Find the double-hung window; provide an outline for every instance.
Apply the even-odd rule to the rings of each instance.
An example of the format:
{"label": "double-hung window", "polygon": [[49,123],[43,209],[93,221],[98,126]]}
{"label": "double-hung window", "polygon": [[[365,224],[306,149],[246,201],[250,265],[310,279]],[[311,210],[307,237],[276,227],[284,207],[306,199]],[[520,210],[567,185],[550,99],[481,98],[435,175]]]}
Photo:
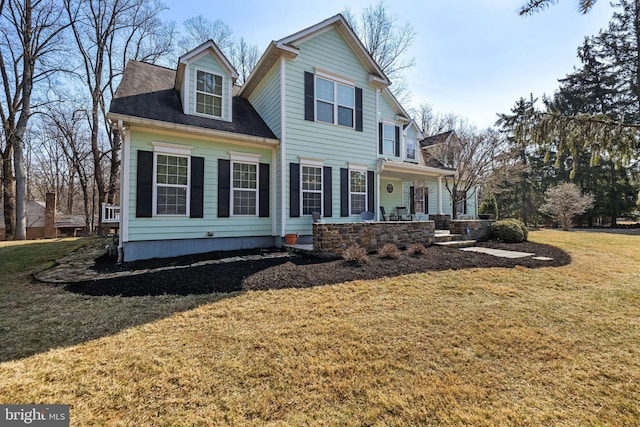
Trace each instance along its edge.
{"label": "double-hung window", "polygon": [[199,70],[196,70],[196,113],[216,117],[222,117],[223,85],[223,77],[220,75],[214,74]]}
{"label": "double-hung window", "polygon": [[316,120],[348,127],[354,127],[355,97],[355,90],[354,86],[347,85],[316,76],[315,80],[316,84]]}
{"label": "double-hung window", "polygon": [[395,156],[395,125],[383,124],[383,154]]}
{"label": "double-hung window", "polygon": [[258,165],[255,163],[250,163],[232,162],[232,201],[233,207],[232,209],[233,215],[257,215],[258,189]]}
{"label": "double-hung window", "polygon": [[414,138],[408,137],[406,139],[406,159],[411,160],[415,160],[416,158],[416,141]]}
{"label": "double-hung window", "polygon": [[349,170],[350,182],[350,215],[357,215],[366,210],[367,210],[367,174],[366,170]]}
{"label": "double-hung window", "polygon": [[302,215],[310,215],[314,212],[322,213],[322,200],[323,168],[318,166],[301,165],[301,178]]}
{"label": "double-hung window", "polygon": [[167,154],[155,153],[156,158],[155,189],[156,196],[155,201],[156,215],[187,215],[189,180],[190,157]]}

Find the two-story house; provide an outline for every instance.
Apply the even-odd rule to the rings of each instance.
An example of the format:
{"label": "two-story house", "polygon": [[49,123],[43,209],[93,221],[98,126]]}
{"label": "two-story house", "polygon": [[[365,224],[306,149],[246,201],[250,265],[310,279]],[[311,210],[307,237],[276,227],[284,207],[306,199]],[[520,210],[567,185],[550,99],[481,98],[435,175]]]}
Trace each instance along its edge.
{"label": "two-story house", "polygon": [[407,206],[417,219],[427,219],[427,215],[446,212],[448,206],[441,179],[453,171],[427,162],[418,142],[424,137],[388,89],[391,83],[340,14],[270,44],[242,88],[233,86],[238,73],[211,40],[180,57],[176,70],[133,61],[128,64],[107,116],[123,136],[121,193],[120,244],[124,261],[211,251],[278,246],[287,232],[298,234],[302,242],[310,242],[313,212],[327,222],[361,222],[361,213],[368,210],[381,220],[381,207],[391,215],[398,206]]}

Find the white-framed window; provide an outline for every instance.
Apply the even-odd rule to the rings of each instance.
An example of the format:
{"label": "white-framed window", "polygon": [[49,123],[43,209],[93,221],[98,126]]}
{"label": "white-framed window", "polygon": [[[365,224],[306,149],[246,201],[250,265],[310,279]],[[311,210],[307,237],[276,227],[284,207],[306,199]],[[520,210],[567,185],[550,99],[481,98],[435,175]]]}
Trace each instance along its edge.
{"label": "white-framed window", "polygon": [[330,80],[327,78],[316,76],[315,78],[316,110],[316,120],[353,128],[355,120],[355,87]]}
{"label": "white-framed window", "polygon": [[301,171],[301,181],[302,215],[310,215],[314,212],[322,213],[323,167],[316,165],[306,165],[302,164],[300,169]]}
{"label": "white-framed window", "polygon": [[195,109],[196,113],[214,117],[222,118],[223,92],[223,76],[201,70],[196,70],[196,101]]}
{"label": "white-framed window", "polygon": [[396,126],[384,123],[383,126],[383,154],[388,155],[395,156],[395,127]]}
{"label": "white-framed window", "polygon": [[415,160],[416,158],[416,139],[412,137],[407,137],[406,140],[406,159],[411,160]]}
{"label": "white-framed window", "polygon": [[367,174],[366,170],[349,170],[350,184],[349,188],[350,190],[350,215],[358,215],[367,209]]}
{"label": "white-framed window", "polygon": [[158,152],[154,152],[154,214],[159,216],[166,215],[175,215],[184,216],[188,215],[189,197],[190,157],[188,156]]}
{"label": "white-framed window", "polygon": [[231,199],[232,207],[231,211],[233,215],[257,215],[258,197],[258,164],[232,161],[232,181],[231,185],[232,191],[232,195]]}

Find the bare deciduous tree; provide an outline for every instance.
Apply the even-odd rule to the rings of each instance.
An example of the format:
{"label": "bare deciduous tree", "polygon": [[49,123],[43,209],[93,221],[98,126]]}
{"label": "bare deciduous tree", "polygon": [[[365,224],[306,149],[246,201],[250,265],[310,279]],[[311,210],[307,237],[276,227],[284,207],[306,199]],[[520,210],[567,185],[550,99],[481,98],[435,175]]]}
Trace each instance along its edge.
{"label": "bare deciduous tree", "polygon": [[406,59],[406,52],[413,42],[416,34],[412,27],[408,22],[403,25],[399,24],[397,18],[389,13],[383,0],[363,10],[359,22],[348,8],[342,12],[343,15],[363,43],[367,50],[389,79],[393,81],[392,92],[401,102],[408,101],[409,95],[404,77],[403,72],[415,65],[415,58]]}
{"label": "bare deciduous tree", "polygon": [[545,194],[545,203],[540,207],[540,211],[550,216],[559,222],[563,230],[568,230],[572,223],[572,219],[576,216],[584,213],[593,207],[594,199],[593,195],[589,194],[582,194],[578,186],[572,183],[564,183],[548,189]]}
{"label": "bare deciduous tree", "polygon": [[[52,0],[0,0],[0,14],[3,23],[0,27],[0,70],[4,100],[0,109],[0,117],[2,123],[4,147],[2,149],[4,206],[5,210],[5,231],[8,238],[19,240],[26,239],[26,214],[27,180],[24,153],[25,144],[24,139],[31,113],[37,108],[33,98],[35,87],[58,69],[46,61],[60,49],[61,34],[67,26],[57,2]],[[11,165],[11,159],[15,170],[15,179]]]}
{"label": "bare deciduous tree", "polygon": [[114,203],[117,194],[119,167],[120,134],[114,131],[106,120],[106,106],[113,95],[119,78],[122,74],[127,61],[131,59],[149,62],[153,62],[170,51],[172,30],[161,22],[158,17],[160,12],[165,8],[163,4],[154,0],[64,0],[64,9],[67,14],[80,57],[82,70],[81,79],[89,92],[91,106],[88,116],[91,132],[90,137],[94,174],[99,202]]}

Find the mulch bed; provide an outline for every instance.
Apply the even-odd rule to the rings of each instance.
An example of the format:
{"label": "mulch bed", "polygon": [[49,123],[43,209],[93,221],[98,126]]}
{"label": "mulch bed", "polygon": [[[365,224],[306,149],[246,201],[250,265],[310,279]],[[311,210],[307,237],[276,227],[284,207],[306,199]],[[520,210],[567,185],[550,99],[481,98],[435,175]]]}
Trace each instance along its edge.
{"label": "mulch bed", "polygon": [[[509,259],[473,252],[466,252],[453,248],[434,246],[428,247],[425,254],[414,256],[402,251],[400,257],[395,259],[385,259],[376,254],[369,255],[367,262],[361,265],[353,265],[341,259],[321,259],[309,256],[295,256],[291,258],[280,258],[233,262],[134,275],[65,285],[66,290],[76,293],[95,296],[112,296],[181,295],[291,288],[301,288],[339,283],[356,280],[367,280],[429,271],[456,270],[468,268],[514,267],[519,266],[530,268],[568,265],[571,261],[570,255],[560,249],[547,245],[529,242],[510,244],[495,242],[485,242],[477,245],[492,248],[534,253],[538,256],[551,257],[553,261],[541,261],[530,258]],[[116,264],[106,258],[99,258],[96,263],[96,269],[103,272],[120,271],[154,268],[172,265],[187,265],[207,259],[219,259],[231,256],[262,253],[258,251],[218,252],[166,259],[158,259],[121,264]]]}

